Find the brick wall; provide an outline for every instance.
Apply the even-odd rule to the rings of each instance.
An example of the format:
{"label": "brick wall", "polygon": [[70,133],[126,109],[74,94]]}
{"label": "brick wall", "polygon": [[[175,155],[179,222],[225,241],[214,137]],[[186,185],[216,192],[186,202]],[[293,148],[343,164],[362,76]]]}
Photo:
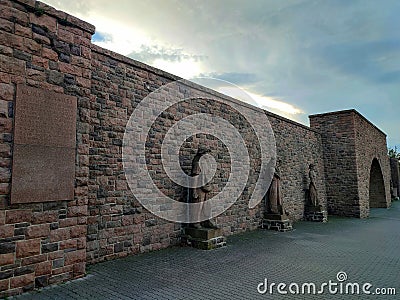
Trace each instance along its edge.
{"label": "brick wall", "polygon": [[325,167],[326,188],[329,214],[353,216],[360,217],[360,211],[358,203],[359,198],[358,194],[356,165],[355,140],[354,132],[355,128],[354,119],[351,113],[344,112],[342,113],[331,113],[320,115],[310,116],[310,126],[321,133],[322,138]]}
{"label": "brick wall", "polygon": [[[102,260],[134,253],[157,249],[178,243],[181,226],[161,219],[144,210],[128,188],[125,178],[122,163],[122,141],[127,121],[136,105],[152,91],[170,82],[179,78],[96,46],[92,46],[92,83],[90,133],[89,217],[88,224],[87,260],[92,263]],[[221,102],[211,102],[206,99],[226,100],[243,106],[244,104],[195,84],[190,84],[178,93],[183,97],[205,97],[204,101],[199,99],[185,101],[168,109],[155,123],[150,132],[147,144],[152,146],[148,149],[147,156],[154,182],[169,196],[178,201],[186,201],[187,190],[173,183],[164,172],[160,156],[162,140],[165,134],[174,123],[189,115],[201,112],[219,116],[233,123],[241,132],[250,153],[252,168],[248,184],[242,195],[230,209],[216,218],[216,222],[226,235],[257,228],[261,219],[263,208],[263,203],[253,209],[248,208],[249,197],[257,179],[260,163],[259,147],[255,142],[254,132],[243,129],[250,127],[240,114]],[[275,134],[278,157],[282,162],[282,192],[287,202],[287,208],[293,221],[303,218],[305,191],[308,185],[308,167],[310,163],[316,164],[319,177],[318,187],[320,191],[321,203],[326,203],[322,157],[322,148],[320,135],[311,129],[268,112],[267,114]],[[219,170],[212,183],[216,188],[216,192],[220,192],[224,186],[230,171],[230,161],[229,154],[222,143],[207,135],[190,138],[181,147],[181,165],[186,173],[190,173],[191,163],[199,144],[206,144],[212,149],[219,164]],[[261,109],[252,108],[260,114],[266,114]]]}
{"label": "brick wall", "polygon": [[[94,27],[75,18],[41,3],[33,1],[12,1],[2,0],[0,4],[0,126],[1,133],[0,160],[0,296],[16,294],[32,289],[82,276],[85,271],[87,206],[87,193],[89,153],[88,140],[88,114],[90,90],[90,81],[91,37],[94,32]],[[77,96],[78,102],[75,194],[74,201],[24,204],[10,204],[11,169],[13,148],[13,124],[15,108],[15,97],[17,86],[23,84],[70,95]]]}
{"label": "brick wall", "polygon": [[[384,186],[378,191],[384,191],[385,207],[390,204],[389,189],[390,171],[387,156],[386,135],[361,115],[354,110],[344,111],[310,116],[310,122],[311,128],[318,130],[322,136],[323,149],[325,165],[326,186],[329,212],[331,214],[360,217],[366,217],[369,215],[370,199],[369,194],[370,180],[370,176],[373,159],[377,159],[382,174]],[[372,177],[374,183],[380,182],[374,177]]]}
{"label": "brick wall", "polygon": [[[355,126],[357,170],[358,179],[357,177],[361,213],[361,217],[367,217],[369,214],[369,207],[389,207],[391,201],[390,192],[390,167],[387,152],[386,136],[383,132],[358,113],[353,112]],[[373,197],[369,197],[376,194],[381,195],[380,202],[374,204]],[[374,174],[373,162],[375,158],[378,170]],[[370,175],[375,175],[370,177]]]}
{"label": "brick wall", "polygon": [[325,173],[323,160],[322,139],[321,135],[317,132],[299,124],[270,113],[267,113],[275,135],[277,150],[277,159],[282,161],[281,171],[282,181],[282,192],[289,210],[295,220],[301,219],[304,215],[304,204],[306,200],[305,190],[309,188],[309,182],[308,173],[310,164],[314,164],[317,177],[316,186],[320,202],[324,209],[327,209],[327,203],[325,181]]}
{"label": "brick wall", "polygon": [[390,158],[391,178],[392,182],[393,194],[394,197],[399,197],[400,195],[400,170],[399,168],[400,164],[398,159],[394,158]]}
{"label": "brick wall", "polygon": [[[91,44],[94,26],[34,0],[1,0],[0,5],[0,226],[0,296],[12,295],[36,288],[82,276],[87,264],[141,252],[155,250],[178,244],[182,226],[159,218],[141,206],[128,187],[123,169],[122,154],[122,142],[126,124],[135,107],[152,91],[180,78]],[[332,213],[366,217],[368,210],[369,175],[373,157],[378,160],[387,193],[388,167],[384,160],[386,137],[356,112],[348,111],[311,117],[311,128],[259,109],[187,81],[176,93],[167,96],[193,98],[171,107],[156,120],[147,139],[146,159],[152,178],[159,188],[178,201],[185,201],[188,192],[168,179],[161,165],[160,144],[169,127],[184,117],[197,112],[206,112],[228,120],[240,133],[249,152],[251,169],[245,189],[236,202],[215,220],[226,236],[259,227],[264,207],[263,201],[253,209],[248,209],[248,202],[257,181],[261,162],[260,148],[256,141],[254,130],[238,111],[242,108],[254,111],[255,122],[267,116],[273,128],[282,181],[282,194],[291,219],[298,220],[303,217],[305,193],[309,183],[308,165],[315,164],[318,178],[316,183],[321,203]],[[22,84],[77,97],[75,170],[74,201],[38,202],[30,204],[10,204],[10,197],[16,89]],[[218,193],[225,186],[230,170],[229,153],[221,141],[207,134],[201,134],[186,139],[180,150],[180,162],[183,170],[189,174],[192,160],[199,144],[205,144],[212,149],[219,167],[213,183]],[[372,148],[363,148],[368,143]]]}

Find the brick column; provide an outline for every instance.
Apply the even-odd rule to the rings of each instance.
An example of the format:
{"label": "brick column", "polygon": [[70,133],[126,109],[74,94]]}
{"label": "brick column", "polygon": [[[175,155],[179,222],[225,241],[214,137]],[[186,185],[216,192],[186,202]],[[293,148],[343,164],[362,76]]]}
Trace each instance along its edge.
{"label": "brick column", "polygon": [[[91,85],[90,61],[91,57],[91,37],[94,32],[93,26],[65,13],[37,1],[27,0],[16,1],[2,0],[0,4],[0,128],[1,132],[0,155],[0,297],[17,294],[32,289],[82,276],[85,272],[86,251],[87,197],[89,150],[89,100]],[[74,197],[72,201],[39,202],[23,204],[10,204],[10,192],[12,181],[12,171],[14,131],[15,97],[19,84],[77,97],[77,112]]]}

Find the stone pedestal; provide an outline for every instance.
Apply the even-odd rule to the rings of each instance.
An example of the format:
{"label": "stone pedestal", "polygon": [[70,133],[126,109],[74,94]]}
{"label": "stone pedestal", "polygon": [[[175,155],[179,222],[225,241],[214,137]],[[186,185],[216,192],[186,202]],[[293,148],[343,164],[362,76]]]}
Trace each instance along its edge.
{"label": "stone pedestal", "polygon": [[328,220],[328,215],[327,211],[323,210],[320,209],[320,207],[316,207],[306,206],[305,209],[304,219],[307,221],[318,222],[327,222]]}
{"label": "stone pedestal", "polygon": [[186,227],[188,228],[184,228],[184,234],[182,237],[182,242],[184,245],[188,245],[192,247],[204,250],[210,250],[226,246],[226,238],[222,234],[221,229],[201,228],[192,228]]}
{"label": "stone pedestal", "polygon": [[305,215],[305,219],[306,221],[319,222],[324,222],[324,223],[328,221],[328,215],[326,211],[321,211],[319,212],[306,212]]}
{"label": "stone pedestal", "polygon": [[271,214],[265,214],[261,226],[262,229],[274,230],[282,232],[290,231],[293,230],[292,222],[288,217],[287,215]]}

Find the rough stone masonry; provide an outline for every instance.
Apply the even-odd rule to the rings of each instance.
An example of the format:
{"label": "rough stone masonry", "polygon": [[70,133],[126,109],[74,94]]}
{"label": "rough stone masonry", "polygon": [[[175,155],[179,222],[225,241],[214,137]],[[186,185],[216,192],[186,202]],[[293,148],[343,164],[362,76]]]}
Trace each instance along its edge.
{"label": "rough stone masonry", "polygon": [[[121,153],[122,143],[126,122],[137,104],[152,91],[163,85],[181,79],[175,76],[91,44],[91,38],[95,31],[94,26],[35,0],[0,0],[0,296],[8,296],[83,276],[87,264],[147,251],[155,250],[178,244],[181,236],[181,225],[160,219],[142,207],[129,189],[125,178]],[[281,179],[282,193],[290,218],[294,221],[303,219],[306,197],[308,166],[314,164],[318,180],[315,184],[320,196],[320,204],[332,214],[357,217],[368,217],[369,207],[388,207],[390,203],[390,167],[386,152],[386,135],[356,111],[352,110],[310,116],[310,128],[266,111],[253,107],[254,112],[267,115],[274,132],[278,158],[281,162]],[[257,179],[261,157],[251,129],[240,114],[221,102],[208,100],[220,99],[240,105],[248,105],[188,81],[187,87],[178,92],[184,95],[189,89],[193,98],[170,108],[158,118],[146,140],[146,161],[159,188],[178,201],[185,197],[185,190],[168,179],[162,168],[160,156],[160,142],[170,126],[184,117],[199,112],[216,114],[240,129],[249,151],[252,169],[244,192],[228,210],[216,218],[216,223],[225,236],[258,228],[261,222],[264,209],[263,202],[252,209],[248,209],[248,201]],[[224,186],[230,169],[227,149],[219,140],[207,135],[197,135],[188,139],[182,146],[180,153],[182,168],[187,171],[199,144],[205,143],[220,154],[215,159],[220,166],[214,183],[220,190]]]}

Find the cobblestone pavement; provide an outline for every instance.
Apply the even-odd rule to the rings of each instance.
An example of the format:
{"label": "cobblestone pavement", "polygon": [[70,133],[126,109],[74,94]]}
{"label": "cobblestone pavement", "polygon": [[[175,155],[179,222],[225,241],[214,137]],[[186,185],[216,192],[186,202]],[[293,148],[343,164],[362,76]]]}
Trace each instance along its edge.
{"label": "cobblestone pavement", "polygon": [[[328,224],[301,222],[295,224],[295,231],[283,233],[259,230],[230,237],[226,248],[208,251],[177,247],[98,264],[90,267],[88,276],[68,283],[46,288],[41,291],[22,295],[17,299],[400,299],[400,202],[395,202],[390,209],[373,209],[369,219],[330,218]],[[346,283],[361,283],[370,282],[373,286],[369,291],[374,291],[376,287],[396,287],[397,296],[331,295],[327,291],[322,295],[279,295],[275,289],[273,294],[258,294],[257,287],[266,277],[269,282],[297,283],[314,282],[318,287],[324,282],[338,282],[336,276],[339,271],[346,272],[348,277]]]}

